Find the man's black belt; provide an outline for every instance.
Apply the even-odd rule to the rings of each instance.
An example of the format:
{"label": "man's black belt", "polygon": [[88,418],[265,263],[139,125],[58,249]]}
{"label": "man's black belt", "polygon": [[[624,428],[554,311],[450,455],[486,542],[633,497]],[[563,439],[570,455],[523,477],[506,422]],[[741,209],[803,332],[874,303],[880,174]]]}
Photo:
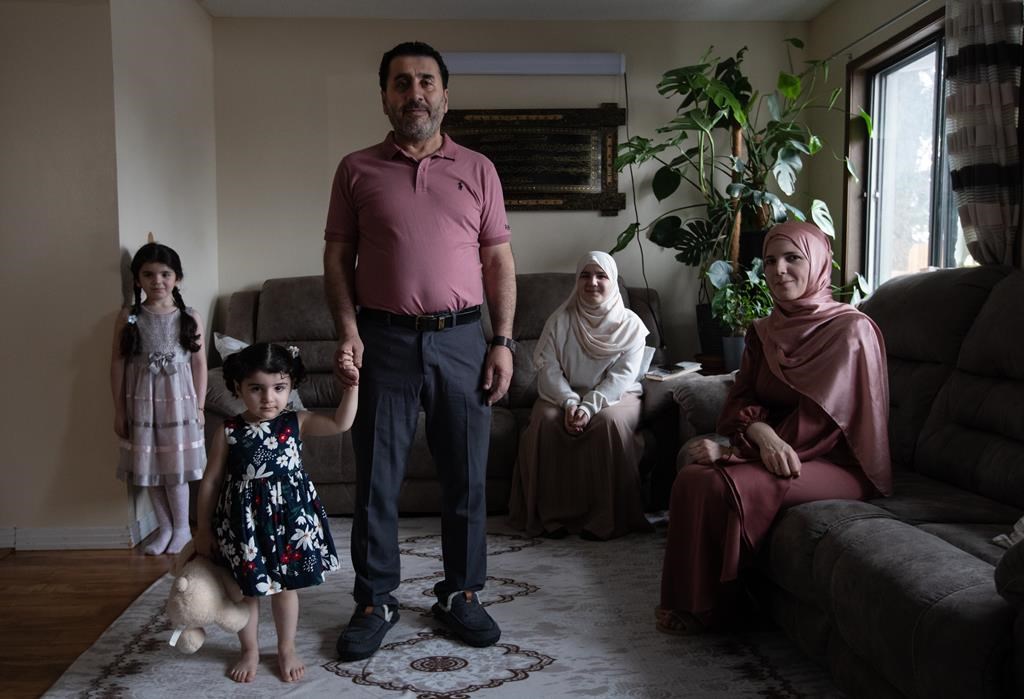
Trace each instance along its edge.
{"label": "man's black belt", "polygon": [[481,315],[480,306],[473,306],[460,311],[446,312],[424,315],[408,315],[396,314],[381,310],[363,307],[359,309],[359,318],[376,323],[413,329],[417,331],[437,331],[474,322],[480,319]]}

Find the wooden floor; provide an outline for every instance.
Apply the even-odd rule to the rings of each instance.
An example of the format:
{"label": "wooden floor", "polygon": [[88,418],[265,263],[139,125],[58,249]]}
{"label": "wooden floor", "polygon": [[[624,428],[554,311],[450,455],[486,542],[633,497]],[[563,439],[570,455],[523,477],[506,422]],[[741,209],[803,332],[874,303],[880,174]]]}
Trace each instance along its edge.
{"label": "wooden floor", "polygon": [[50,687],[73,661],[153,582],[170,569],[171,556],[148,557],[136,551],[119,550],[99,551],[16,551],[4,549],[0,551],[0,696],[5,698],[38,697]]}

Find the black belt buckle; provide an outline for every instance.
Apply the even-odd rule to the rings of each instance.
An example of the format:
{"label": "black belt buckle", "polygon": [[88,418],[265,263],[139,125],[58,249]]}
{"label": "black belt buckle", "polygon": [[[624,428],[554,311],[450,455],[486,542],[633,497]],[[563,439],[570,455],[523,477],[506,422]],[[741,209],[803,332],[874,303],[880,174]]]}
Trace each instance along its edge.
{"label": "black belt buckle", "polygon": [[415,317],[414,327],[416,331],[439,331],[445,329],[448,318],[454,316],[453,315],[420,315]]}

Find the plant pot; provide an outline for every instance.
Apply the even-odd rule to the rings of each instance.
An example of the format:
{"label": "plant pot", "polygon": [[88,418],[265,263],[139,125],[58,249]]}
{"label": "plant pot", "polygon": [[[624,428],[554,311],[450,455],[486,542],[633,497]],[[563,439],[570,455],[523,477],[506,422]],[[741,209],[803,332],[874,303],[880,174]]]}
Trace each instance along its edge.
{"label": "plant pot", "polygon": [[721,338],[723,351],[722,351],[725,371],[729,372],[737,370],[740,366],[742,355],[745,348],[745,336],[726,336]]}
{"label": "plant pot", "polygon": [[710,302],[696,305],[696,313],[698,334],[702,354],[709,355],[721,356],[723,352],[722,340],[724,333],[721,324],[712,314]]}

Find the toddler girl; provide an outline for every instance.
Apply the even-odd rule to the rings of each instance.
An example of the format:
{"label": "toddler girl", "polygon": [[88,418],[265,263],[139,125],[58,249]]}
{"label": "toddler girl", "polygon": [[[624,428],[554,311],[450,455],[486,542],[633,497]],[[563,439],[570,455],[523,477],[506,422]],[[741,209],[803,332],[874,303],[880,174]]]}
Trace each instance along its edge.
{"label": "toddler girl", "polygon": [[[227,564],[245,596],[250,612],[250,621],[239,633],[242,656],[228,674],[237,682],[250,682],[255,675],[259,657],[258,632],[259,597],[270,595],[277,636],[278,660],[282,680],[289,682],[301,679],[305,669],[294,648],[299,605],[296,590],[322,583],[325,573],[339,567],[325,512],[314,487],[301,466],[301,437],[334,435],[349,429],[356,414],[357,388],[345,390],[334,416],[287,410],[290,390],[304,379],[305,371],[297,349],[262,343],[248,347],[226,358],[223,368],[226,387],[243,401],[245,412],[227,420],[211,444],[209,463],[199,491],[196,551]],[[342,358],[342,367],[353,367],[351,354]]]}
{"label": "toddler girl", "polygon": [[178,552],[190,538],[188,518],[188,481],[201,479],[206,459],[203,431],[203,412],[207,379],[202,320],[196,311],[185,306],[179,288],[183,275],[179,254],[165,245],[151,242],[139,249],[131,263],[134,291],[134,305],[121,311],[116,323],[112,349],[111,384],[115,408],[114,432],[121,438],[121,455],[117,473],[121,479],[148,490],[159,528],[144,553],[151,555]]}

